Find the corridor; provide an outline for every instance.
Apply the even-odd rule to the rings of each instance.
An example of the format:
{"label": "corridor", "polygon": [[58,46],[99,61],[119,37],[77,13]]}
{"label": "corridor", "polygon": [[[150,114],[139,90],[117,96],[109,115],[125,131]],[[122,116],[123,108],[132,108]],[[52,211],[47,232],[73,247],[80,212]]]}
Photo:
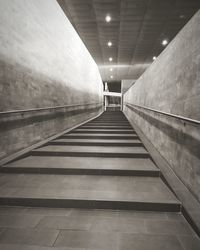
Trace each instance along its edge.
{"label": "corridor", "polygon": [[200,250],[200,58],[200,0],[194,0],[0,0],[0,250]]}

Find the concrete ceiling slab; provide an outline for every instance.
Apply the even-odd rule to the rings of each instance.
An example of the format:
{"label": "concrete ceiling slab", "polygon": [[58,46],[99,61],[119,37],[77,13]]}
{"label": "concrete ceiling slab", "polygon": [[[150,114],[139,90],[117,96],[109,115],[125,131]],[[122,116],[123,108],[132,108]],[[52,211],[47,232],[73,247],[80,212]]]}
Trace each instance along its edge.
{"label": "concrete ceiling slab", "polygon": [[[159,55],[165,47],[161,44],[163,39],[171,41],[182,28],[196,12],[200,7],[200,0],[110,0],[57,0],[65,13],[83,41],[99,67],[103,81],[116,81],[124,79],[138,79],[141,75],[153,61],[153,57]],[[111,15],[112,20],[108,23],[104,20],[107,14]],[[112,42],[112,47],[107,46],[108,41]],[[109,57],[113,58],[113,62],[109,62]],[[110,70],[112,67],[112,73]],[[113,77],[111,80],[111,74]]]}

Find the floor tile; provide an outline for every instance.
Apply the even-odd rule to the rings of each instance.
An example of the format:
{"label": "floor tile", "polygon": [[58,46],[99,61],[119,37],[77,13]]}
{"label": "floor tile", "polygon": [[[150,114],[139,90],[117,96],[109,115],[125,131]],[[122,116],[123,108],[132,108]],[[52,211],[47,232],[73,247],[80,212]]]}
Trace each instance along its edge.
{"label": "floor tile", "polygon": [[194,235],[194,233],[190,226],[190,225],[185,222],[179,221],[167,221],[155,220],[152,224],[152,221],[148,220],[145,221],[145,226],[147,230],[148,233],[153,234],[160,234],[185,235]]}
{"label": "floor tile", "polygon": [[106,209],[108,210],[102,209],[72,209],[70,216],[76,216],[85,215],[92,216],[97,218],[101,217],[102,218],[115,218],[117,219],[119,212],[118,210],[112,210]]}
{"label": "floor tile", "polygon": [[196,237],[186,236],[178,236],[178,239],[184,250],[199,250],[200,248],[200,238]]}
{"label": "floor tile", "polygon": [[23,214],[25,212],[26,208],[24,207],[14,207],[4,206],[0,206],[0,215],[4,215],[9,214],[7,215],[18,214],[16,215]]}
{"label": "floor tile", "polygon": [[28,215],[22,214],[24,215],[10,214],[9,215],[3,214],[5,215],[0,215],[0,227],[7,228],[30,228],[28,227],[32,228],[36,226],[43,217],[44,216],[34,215]]}
{"label": "floor tile", "polygon": [[140,234],[141,233],[146,233],[146,230],[144,224],[144,220],[139,220],[135,219],[130,221],[124,221],[121,217],[120,219],[112,218],[96,218],[90,230],[96,232],[121,232],[136,233]]}
{"label": "floor tile", "polygon": [[166,214],[169,221],[170,220],[174,220],[185,221],[185,220],[182,214],[180,213],[168,213]]}
{"label": "floor tile", "polygon": [[48,216],[46,215],[52,216],[50,215],[55,216],[68,216],[70,213],[71,215],[72,209],[64,208],[45,208],[33,207],[35,208],[28,207],[30,208],[25,208],[24,214],[29,214],[44,215]]}
{"label": "floor tile", "polygon": [[148,220],[146,219],[155,220],[153,219],[167,220],[167,213],[165,212],[146,212],[130,211],[126,211],[120,210],[119,213],[119,218],[123,218],[123,219],[128,221],[134,219],[143,219]]}
{"label": "floor tile", "polygon": [[67,216],[45,216],[40,222],[37,226],[37,228],[45,228],[62,229],[81,230],[89,230],[91,226],[93,221],[94,221],[94,217],[90,216],[73,216],[75,217],[70,216],[66,217]]}
{"label": "floor tile", "polygon": [[76,248],[60,247],[45,247],[33,245],[28,245],[12,244],[0,244],[0,250],[86,250],[82,248]]}
{"label": "floor tile", "polygon": [[42,246],[52,246],[57,237],[59,232],[58,230],[53,230],[29,229],[25,228],[27,229],[7,229],[2,233],[0,235],[0,243],[19,244],[35,245]]}
{"label": "floor tile", "polygon": [[151,235],[133,234],[122,234],[119,236],[118,243],[118,250],[183,250],[178,240],[175,236],[166,236],[154,235],[156,236]]}
{"label": "floor tile", "polygon": [[58,249],[54,249],[50,247],[42,247],[34,245],[35,246],[26,245],[16,244],[12,245],[14,244],[0,244],[0,250],[56,250]]}
{"label": "floor tile", "polygon": [[89,249],[100,249],[105,250],[103,249],[117,250],[117,235],[112,233],[106,233],[96,232],[98,233],[93,232],[81,231],[76,231],[62,230],[59,235],[54,245],[57,247],[65,246],[68,247],[82,248]]}

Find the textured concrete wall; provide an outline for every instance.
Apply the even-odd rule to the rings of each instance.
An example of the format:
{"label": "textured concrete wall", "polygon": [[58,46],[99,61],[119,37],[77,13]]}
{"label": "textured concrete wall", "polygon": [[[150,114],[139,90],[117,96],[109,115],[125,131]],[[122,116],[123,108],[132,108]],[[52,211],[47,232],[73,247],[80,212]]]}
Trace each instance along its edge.
{"label": "textured concrete wall", "polygon": [[[98,114],[101,110],[97,104],[96,110],[92,109],[87,110],[87,103],[102,103],[102,96],[103,87],[100,75],[96,64],[81,40],[58,4],[56,0],[5,0],[0,0],[0,101],[0,111],[4,111],[30,109],[79,104],[86,108],[85,117],[83,113],[76,122],[59,123],[53,122],[48,134],[43,126],[38,126],[30,136],[29,138],[23,137],[21,133],[17,136],[15,130],[15,136],[13,137],[9,134],[6,140],[4,131],[5,127],[1,126],[1,134],[4,138],[4,154],[10,153],[51,135],[57,132],[64,129]],[[6,151],[5,146],[8,142],[17,145],[14,147],[8,144],[9,152]],[[22,121],[25,135],[27,128]],[[66,113],[69,121],[71,117]],[[44,121],[47,113],[45,113],[43,119]],[[59,111],[55,109],[55,114]],[[23,145],[23,140],[20,136],[25,140]],[[21,142],[19,144],[19,136]]]}
{"label": "textured concrete wall", "polygon": [[[140,105],[166,112],[198,120],[200,120],[200,113],[199,111],[200,103],[200,16],[200,10],[189,22],[168,46],[158,58],[125,94],[124,99],[126,103]],[[137,125],[160,153],[167,161],[173,170],[196,198],[200,202],[200,125],[189,123],[150,111],[135,107],[130,108],[125,104],[124,111],[133,124]]]}
{"label": "textured concrete wall", "polygon": [[137,80],[131,79],[127,79],[129,80],[122,80],[121,83],[121,93],[125,93],[135,82]]}

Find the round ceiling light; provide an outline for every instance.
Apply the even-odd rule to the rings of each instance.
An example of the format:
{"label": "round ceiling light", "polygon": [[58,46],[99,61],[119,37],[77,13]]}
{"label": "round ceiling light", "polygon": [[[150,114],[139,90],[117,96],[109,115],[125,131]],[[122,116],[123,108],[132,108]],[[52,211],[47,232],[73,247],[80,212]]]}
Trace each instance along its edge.
{"label": "round ceiling light", "polygon": [[168,40],[166,39],[165,38],[162,42],[162,45],[165,46],[168,44]]}
{"label": "round ceiling light", "polygon": [[111,16],[110,15],[106,15],[105,20],[107,21],[105,22],[110,22],[111,20]]}

